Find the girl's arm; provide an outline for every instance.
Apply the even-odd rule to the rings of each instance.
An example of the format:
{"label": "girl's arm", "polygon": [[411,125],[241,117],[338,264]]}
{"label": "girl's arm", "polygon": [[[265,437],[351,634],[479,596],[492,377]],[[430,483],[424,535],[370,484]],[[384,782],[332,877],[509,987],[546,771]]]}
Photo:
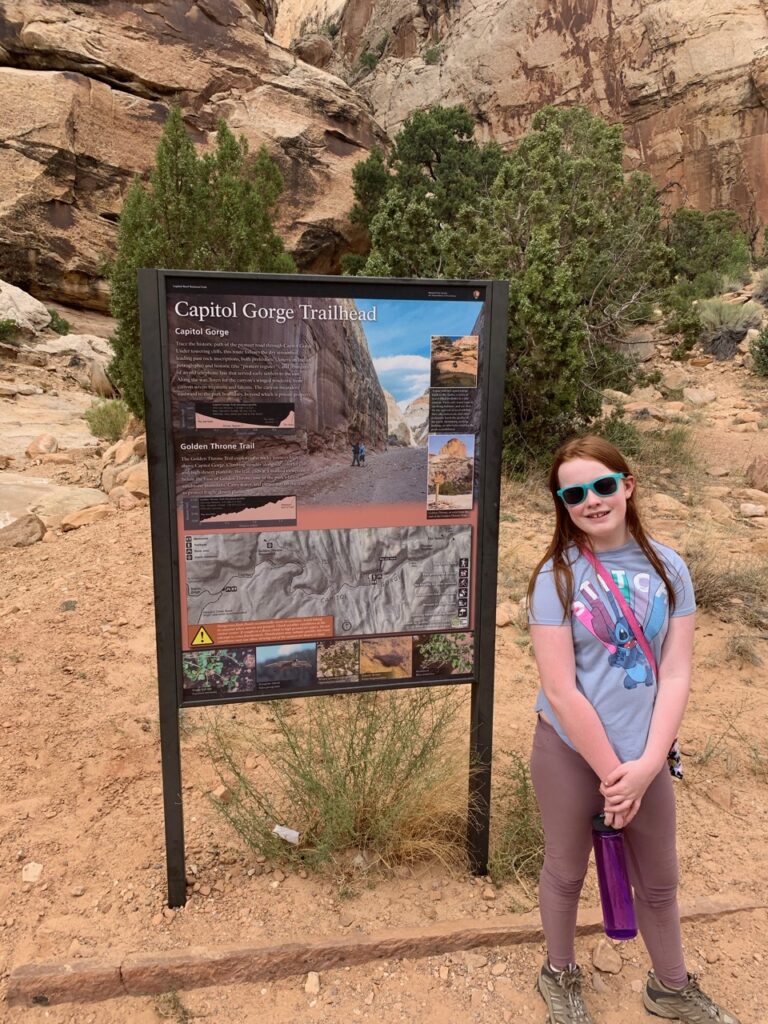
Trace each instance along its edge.
{"label": "girl's arm", "polygon": [[670,748],[678,733],[689,695],[695,623],[695,614],[671,618],[658,669],[658,690],[645,749],[639,759],[622,764],[604,778],[601,790],[609,805],[614,800],[640,800],[652,780],[663,766]]}
{"label": "girl's arm", "polygon": [[575,661],[571,625],[543,625],[531,624],[530,633],[543,690],[564,730],[576,749],[589,764],[601,780],[605,780],[621,764],[610,743],[597,713],[584,695],[577,689],[575,677]]}

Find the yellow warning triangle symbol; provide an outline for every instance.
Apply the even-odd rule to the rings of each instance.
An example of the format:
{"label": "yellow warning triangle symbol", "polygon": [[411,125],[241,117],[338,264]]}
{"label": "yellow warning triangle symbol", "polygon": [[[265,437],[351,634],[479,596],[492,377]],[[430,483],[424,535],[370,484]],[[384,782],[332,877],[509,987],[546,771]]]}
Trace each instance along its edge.
{"label": "yellow warning triangle symbol", "polygon": [[202,625],[191,642],[191,646],[203,646],[212,645],[214,641],[204,627]]}

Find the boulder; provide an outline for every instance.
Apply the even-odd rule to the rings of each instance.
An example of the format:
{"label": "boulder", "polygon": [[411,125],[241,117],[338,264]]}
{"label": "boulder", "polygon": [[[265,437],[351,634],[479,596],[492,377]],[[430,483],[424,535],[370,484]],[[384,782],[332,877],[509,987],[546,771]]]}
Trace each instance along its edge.
{"label": "boulder", "polygon": [[36,335],[46,329],[50,323],[51,317],[46,308],[42,303],[21,289],[5,281],[0,279],[0,320],[13,320],[17,327],[16,338],[28,340],[35,339]]}
{"label": "boulder", "polygon": [[330,62],[334,54],[332,42],[327,36],[315,33],[303,36],[292,44],[291,49],[300,59],[317,68],[325,68]]}
{"label": "boulder", "polygon": [[111,360],[113,356],[113,351],[108,341],[101,337],[95,335],[79,334],[68,334],[37,345],[35,349],[48,355],[77,355],[90,362],[94,361],[103,365]]}
{"label": "boulder", "polygon": [[748,410],[736,414],[734,418],[734,424],[759,423],[762,418],[760,413]]}
{"label": "boulder", "polygon": [[717,393],[709,389],[699,388],[693,388],[687,387],[683,389],[683,396],[684,400],[695,406],[703,406],[714,402],[717,398]]}
{"label": "boulder", "polygon": [[64,517],[61,521],[61,527],[62,531],[67,532],[84,526],[91,525],[113,514],[113,509],[111,505],[107,504],[99,504],[72,513]]}
{"label": "boulder", "polygon": [[651,497],[651,503],[655,512],[675,515],[687,518],[690,511],[684,504],[677,499],[662,492],[656,492]]}
{"label": "boulder", "polygon": [[58,448],[58,442],[55,436],[49,433],[44,433],[37,436],[27,447],[25,453],[28,457],[33,458],[39,455],[56,452]]}
{"label": "boulder", "polygon": [[137,498],[149,498],[148,465],[144,462],[132,468],[121,484],[130,494]]}
{"label": "boulder", "polygon": [[760,430],[757,422],[747,422],[745,423],[739,423],[732,425],[730,429],[734,432],[745,433],[756,433]]}
{"label": "boulder", "polygon": [[741,515],[747,518],[761,518],[765,516],[768,510],[768,506],[761,504],[746,502],[742,502],[739,507]]}
{"label": "boulder", "polygon": [[30,546],[42,539],[46,531],[45,525],[39,517],[33,514],[28,514],[22,516],[0,530],[0,549]]}
{"label": "boulder", "polygon": [[747,484],[754,489],[762,491],[768,491],[768,456],[762,455],[757,455],[747,467],[745,471],[745,476]]}
{"label": "boulder", "polygon": [[671,367],[662,375],[661,385],[664,389],[676,391],[685,387],[689,381],[689,376],[682,368],[676,367]]}
{"label": "boulder", "polygon": [[103,363],[95,359],[89,361],[88,368],[88,373],[90,386],[93,393],[102,398],[112,398],[116,397],[116,392],[107,374]]}

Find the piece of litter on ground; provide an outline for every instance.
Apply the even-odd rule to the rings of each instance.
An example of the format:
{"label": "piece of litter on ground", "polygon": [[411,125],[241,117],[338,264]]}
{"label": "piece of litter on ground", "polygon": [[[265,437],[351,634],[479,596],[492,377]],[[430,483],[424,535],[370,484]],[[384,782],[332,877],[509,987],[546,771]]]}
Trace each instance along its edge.
{"label": "piece of litter on ground", "polygon": [[300,840],[300,833],[297,831],[281,825],[275,825],[271,832],[293,845],[298,845]]}

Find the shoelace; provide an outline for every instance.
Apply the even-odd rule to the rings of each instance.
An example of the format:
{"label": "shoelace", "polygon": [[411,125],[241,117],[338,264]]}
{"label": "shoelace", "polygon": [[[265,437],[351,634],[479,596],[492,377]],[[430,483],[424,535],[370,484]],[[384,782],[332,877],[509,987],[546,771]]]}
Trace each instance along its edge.
{"label": "shoelace", "polygon": [[699,1009],[703,1010],[706,1014],[708,1018],[716,1020],[719,1015],[719,1009],[705,993],[700,988],[697,975],[691,973],[688,984],[682,991],[683,998],[692,1003]]}
{"label": "shoelace", "polygon": [[582,978],[580,969],[577,967],[571,970],[565,970],[556,973],[557,982],[567,998],[567,1003],[574,1021],[586,1024],[593,1024],[587,1012],[581,994],[581,984]]}

